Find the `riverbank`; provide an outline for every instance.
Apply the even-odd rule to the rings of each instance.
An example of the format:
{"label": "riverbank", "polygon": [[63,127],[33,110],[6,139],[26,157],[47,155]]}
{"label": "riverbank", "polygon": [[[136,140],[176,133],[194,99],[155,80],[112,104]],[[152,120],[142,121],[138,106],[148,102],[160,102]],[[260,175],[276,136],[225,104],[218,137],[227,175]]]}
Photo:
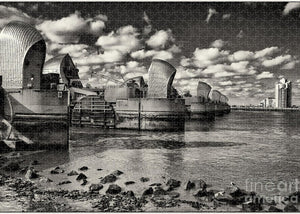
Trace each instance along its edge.
{"label": "riverbank", "polygon": [[[0,211],[21,211],[40,212],[45,211],[49,212],[96,211],[116,212],[127,211],[159,211],[298,211],[299,204],[293,204],[300,196],[299,192],[294,193],[284,199],[283,201],[277,202],[261,197],[256,192],[248,192],[238,187],[232,183],[222,189],[216,189],[199,177],[199,179],[188,180],[179,180],[163,176],[159,179],[151,180],[146,173],[134,179],[124,181],[123,177],[129,177],[130,172],[106,169],[102,166],[96,167],[85,165],[71,170],[66,168],[64,164],[38,171],[36,168],[42,168],[43,163],[33,160],[29,163],[25,161],[22,152],[5,154],[0,156],[0,186],[1,190],[0,197],[1,202]],[[97,181],[89,176],[92,172],[98,174]]]}

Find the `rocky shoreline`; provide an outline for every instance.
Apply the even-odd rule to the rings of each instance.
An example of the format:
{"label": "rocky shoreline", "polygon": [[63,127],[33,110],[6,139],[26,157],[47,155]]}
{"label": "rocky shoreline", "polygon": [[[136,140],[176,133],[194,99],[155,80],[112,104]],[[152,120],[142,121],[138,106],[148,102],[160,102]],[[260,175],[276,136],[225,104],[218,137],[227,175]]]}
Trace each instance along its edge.
{"label": "rocky shoreline", "polygon": [[[28,165],[24,166],[23,162],[18,158],[12,159],[2,155],[0,158],[0,188],[12,193],[8,195],[0,195],[0,201],[12,202],[20,205],[21,211],[36,212],[51,212],[94,211],[116,212],[137,211],[244,211],[298,212],[298,204],[292,203],[300,199],[300,192],[296,192],[286,197],[281,202],[269,201],[254,192],[249,192],[240,188],[233,183],[223,189],[215,189],[200,178],[196,180],[181,181],[171,178],[162,178],[161,182],[152,183],[151,179],[145,176],[132,180],[125,181],[123,185],[116,184],[116,181],[126,173],[120,170],[116,170],[100,178],[98,183],[93,183],[89,182],[89,178],[86,174],[89,170],[102,171],[103,169],[99,168],[95,169],[84,166],[66,172],[63,166],[58,166],[46,172],[40,172],[34,169],[38,162],[34,160]],[[138,183],[143,186],[143,192],[134,192],[130,187]],[[56,182],[52,180],[50,175],[65,176]],[[178,188],[180,188],[193,199],[186,198],[179,193]],[[79,188],[75,189],[65,189],[62,187],[73,184]],[[12,211],[0,206],[1,211]],[[80,187],[87,187],[85,191]],[[54,188],[49,188],[50,184]],[[71,179],[65,179],[66,176]]]}

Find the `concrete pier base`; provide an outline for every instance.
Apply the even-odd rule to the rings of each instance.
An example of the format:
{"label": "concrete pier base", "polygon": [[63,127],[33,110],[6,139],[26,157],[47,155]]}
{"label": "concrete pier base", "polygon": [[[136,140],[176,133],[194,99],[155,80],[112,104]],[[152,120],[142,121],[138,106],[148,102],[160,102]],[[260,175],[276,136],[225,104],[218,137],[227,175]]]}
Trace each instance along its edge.
{"label": "concrete pier base", "polygon": [[185,121],[186,111],[183,99],[152,98],[133,98],[126,100],[117,100],[115,109],[116,115],[116,128],[127,129],[147,130],[166,131],[183,131]]}

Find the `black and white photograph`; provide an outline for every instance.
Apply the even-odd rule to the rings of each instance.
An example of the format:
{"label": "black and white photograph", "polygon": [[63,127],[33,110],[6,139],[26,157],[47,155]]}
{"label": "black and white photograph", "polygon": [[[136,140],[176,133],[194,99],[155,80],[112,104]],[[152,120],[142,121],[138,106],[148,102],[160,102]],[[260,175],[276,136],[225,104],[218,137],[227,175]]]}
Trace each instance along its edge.
{"label": "black and white photograph", "polygon": [[299,212],[300,207],[300,2],[294,1],[243,1],[239,2],[229,1],[73,1],[1,1],[0,6],[0,213],[19,212],[184,212]]}

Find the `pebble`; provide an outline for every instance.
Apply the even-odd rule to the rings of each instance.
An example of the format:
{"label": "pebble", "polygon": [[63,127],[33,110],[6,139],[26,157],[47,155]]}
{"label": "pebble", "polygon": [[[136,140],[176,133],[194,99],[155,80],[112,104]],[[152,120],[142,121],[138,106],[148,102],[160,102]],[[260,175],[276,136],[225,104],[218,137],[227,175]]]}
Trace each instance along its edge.
{"label": "pebble", "polygon": [[59,182],[58,185],[62,185],[72,183],[71,181],[67,180],[65,181]]}
{"label": "pebble", "polygon": [[120,193],[122,189],[121,188],[121,187],[115,184],[110,184],[106,192],[108,194],[116,194]]}
{"label": "pebble", "polygon": [[148,182],[150,179],[147,177],[141,177],[140,180],[142,182]]}
{"label": "pebble", "polygon": [[108,175],[103,178],[102,178],[100,182],[104,184],[109,183],[115,182],[117,179],[117,177],[115,176],[116,175],[110,174]]}
{"label": "pebble", "polygon": [[133,181],[128,181],[123,184],[127,185],[131,185],[136,183]]}
{"label": "pebble", "polygon": [[85,174],[81,173],[77,176],[76,180],[78,181],[82,180],[87,179],[87,176]]}
{"label": "pebble", "polygon": [[73,170],[66,175],[70,176],[79,175],[77,174],[79,173],[74,170]]}
{"label": "pebble", "polygon": [[78,169],[81,171],[87,171],[88,169],[88,167],[86,166],[82,166],[82,167]]}

